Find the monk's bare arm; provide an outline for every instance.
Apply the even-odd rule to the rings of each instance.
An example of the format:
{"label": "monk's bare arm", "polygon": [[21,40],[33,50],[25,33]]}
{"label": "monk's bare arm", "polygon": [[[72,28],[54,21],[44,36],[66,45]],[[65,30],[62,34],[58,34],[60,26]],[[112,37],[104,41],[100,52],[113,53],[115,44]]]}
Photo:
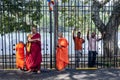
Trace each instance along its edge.
{"label": "monk's bare arm", "polygon": [[40,41],[40,38],[35,38],[37,39],[28,39],[29,43],[30,42]]}

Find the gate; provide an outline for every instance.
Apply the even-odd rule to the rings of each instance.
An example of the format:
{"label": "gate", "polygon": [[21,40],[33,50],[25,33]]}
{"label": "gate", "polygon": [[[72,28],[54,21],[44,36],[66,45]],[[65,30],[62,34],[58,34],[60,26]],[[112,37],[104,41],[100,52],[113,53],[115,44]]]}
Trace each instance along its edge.
{"label": "gate", "polygon": [[[30,34],[31,27],[32,25],[36,25],[39,33],[41,34],[42,48],[42,57],[43,55],[42,69],[50,69],[55,68],[55,53],[57,36],[58,32],[62,32],[65,38],[68,40],[69,44],[69,49],[68,47],[69,55],[69,59],[70,61],[68,66],[66,67],[69,69],[76,69],[75,54],[74,46],[73,35],[72,31],[76,28],[75,32],[75,36],[78,31],[82,32],[81,33],[81,37],[86,40],[85,41],[84,45],[83,43],[82,56],[80,57],[79,68],[82,69],[89,68],[88,65],[88,48],[87,31],[89,30],[91,34],[91,32],[95,32],[97,37],[101,37],[101,33],[105,33],[106,36],[109,33],[112,28],[111,27],[105,30],[100,27],[108,26],[106,25],[109,21],[110,23],[109,18],[113,13],[114,9],[114,5],[110,2],[106,2],[107,4],[103,6],[105,7],[100,8],[99,4],[97,1],[91,0],[54,0],[54,5],[52,10],[49,10],[48,2],[47,0],[1,0],[0,3],[0,35],[0,45],[1,43],[0,50],[1,48],[0,55],[0,69],[12,69],[16,68],[15,65],[15,58],[16,58],[14,49],[16,44],[20,41],[22,41],[26,44],[26,37],[29,32]],[[106,42],[105,41],[106,39],[101,40],[95,44],[97,45],[96,49],[97,51],[96,60],[96,66],[93,68],[109,68],[107,67],[114,68],[118,68],[120,63],[119,58],[119,52],[117,52],[118,49],[120,45],[119,38],[119,29],[118,27],[119,23],[117,18],[114,23],[117,28],[115,28],[114,37],[114,41],[113,38],[111,42]],[[113,14],[117,14],[117,10],[116,12]],[[104,45],[108,43],[107,46]],[[118,45],[116,48],[116,44]],[[112,53],[111,51],[110,49],[112,49]],[[113,3],[115,3],[114,0]],[[96,21],[99,20],[98,22]]]}

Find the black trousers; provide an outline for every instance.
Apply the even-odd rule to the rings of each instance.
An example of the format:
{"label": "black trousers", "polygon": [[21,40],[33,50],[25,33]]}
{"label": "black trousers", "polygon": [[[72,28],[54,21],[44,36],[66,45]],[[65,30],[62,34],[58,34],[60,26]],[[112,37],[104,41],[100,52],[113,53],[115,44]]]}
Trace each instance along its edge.
{"label": "black trousers", "polygon": [[96,56],[97,52],[95,51],[89,51],[88,54],[88,67],[95,67],[96,63]]}

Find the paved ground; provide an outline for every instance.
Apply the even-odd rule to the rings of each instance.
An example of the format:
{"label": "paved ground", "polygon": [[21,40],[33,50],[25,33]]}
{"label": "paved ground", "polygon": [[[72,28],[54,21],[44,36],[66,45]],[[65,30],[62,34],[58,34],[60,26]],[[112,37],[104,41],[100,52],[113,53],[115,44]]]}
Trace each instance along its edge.
{"label": "paved ground", "polygon": [[32,73],[28,73],[17,70],[0,70],[0,80],[120,80],[120,70],[118,69],[100,69],[96,70],[67,70],[59,72],[60,71],[52,70],[42,70],[42,73],[40,74]]}

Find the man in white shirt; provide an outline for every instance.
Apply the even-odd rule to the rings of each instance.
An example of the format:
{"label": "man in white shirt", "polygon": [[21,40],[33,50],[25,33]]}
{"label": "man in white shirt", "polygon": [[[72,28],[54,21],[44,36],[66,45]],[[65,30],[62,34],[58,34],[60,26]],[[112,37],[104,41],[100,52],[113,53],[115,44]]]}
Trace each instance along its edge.
{"label": "man in white shirt", "polygon": [[101,38],[97,38],[96,35],[95,31],[94,33],[93,31],[89,37],[89,29],[87,33],[88,47],[88,67],[95,67],[96,61],[97,48],[96,50],[97,46],[96,48],[96,42],[102,40],[102,39],[104,35],[103,34]]}

